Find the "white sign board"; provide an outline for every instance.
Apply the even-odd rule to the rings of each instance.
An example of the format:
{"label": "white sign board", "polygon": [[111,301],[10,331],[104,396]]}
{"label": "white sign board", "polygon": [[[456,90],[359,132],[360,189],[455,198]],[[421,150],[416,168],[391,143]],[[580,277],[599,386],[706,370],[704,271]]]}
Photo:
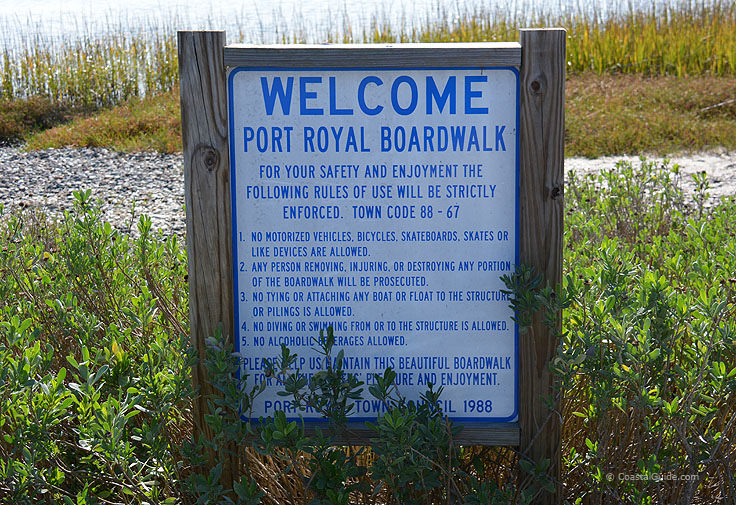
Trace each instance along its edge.
{"label": "white sign board", "polygon": [[[250,384],[266,381],[269,387],[258,399],[253,412],[255,419],[283,409],[289,417],[320,418],[315,412],[295,412],[287,399],[277,396],[278,378],[265,376],[264,362],[279,356],[282,343],[299,355],[298,368],[308,376],[325,367],[312,347],[320,329],[333,325],[337,347],[345,351],[344,368],[370,386],[374,375],[392,367],[400,392],[415,401],[430,383],[444,387],[442,409],[455,421],[515,421],[518,409],[518,332],[499,276],[513,272],[519,256],[518,161],[518,72],[513,68],[315,68],[303,69],[234,68],[228,78],[234,264],[236,349]],[[366,385],[363,400],[356,402],[353,420],[374,420],[384,406],[370,398]]]}

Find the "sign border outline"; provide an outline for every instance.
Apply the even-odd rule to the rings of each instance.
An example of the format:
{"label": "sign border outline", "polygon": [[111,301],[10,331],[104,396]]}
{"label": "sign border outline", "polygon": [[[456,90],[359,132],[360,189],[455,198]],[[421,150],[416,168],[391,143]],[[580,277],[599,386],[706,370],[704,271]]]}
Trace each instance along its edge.
{"label": "sign border outline", "polygon": [[[234,130],[233,91],[233,79],[239,72],[270,71],[291,71],[298,72],[321,71],[350,71],[373,70],[385,71],[400,70],[410,71],[435,70],[507,70],[513,73],[516,81],[515,148],[515,266],[519,266],[520,252],[520,114],[521,109],[520,98],[520,69],[514,66],[449,66],[413,67],[375,66],[337,67],[323,66],[311,67],[264,66],[252,67],[241,66],[228,68],[227,80],[228,147],[229,151],[231,202],[231,227],[233,262],[233,331],[233,352],[238,355],[238,365],[236,376],[239,382],[241,377],[240,352],[240,342],[238,280],[237,233],[236,178],[235,155],[235,142],[231,134]],[[514,321],[514,361],[515,365],[514,384],[514,410],[509,416],[483,418],[473,417],[445,416],[456,423],[499,423],[518,422],[519,412],[519,330],[518,323]],[[327,419],[307,419],[287,416],[287,421],[299,421],[311,425],[329,422]],[[374,417],[350,417],[347,422],[360,422],[375,421],[378,416]],[[250,422],[259,423],[259,419],[251,419]]]}

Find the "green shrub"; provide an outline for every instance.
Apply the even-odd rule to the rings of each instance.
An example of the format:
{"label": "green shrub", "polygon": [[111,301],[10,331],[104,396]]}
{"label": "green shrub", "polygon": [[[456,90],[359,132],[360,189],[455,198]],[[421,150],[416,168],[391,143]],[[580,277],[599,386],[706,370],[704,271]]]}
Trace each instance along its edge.
{"label": "green shrub", "polygon": [[150,220],[143,218],[138,225],[139,239],[133,239],[101,221],[99,207],[91,201],[89,192],[77,192],[74,210],[56,223],[30,211],[21,215],[4,217],[0,226],[0,432],[0,496],[14,503],[62,502],[69,503],[94,503],[113,497],[134,503],[159,502],[179,492],[171,487],[179,481],[178,442],[189,429],[189,399],[192,391],[187,372],[192,362],[186,339],[186,295],[184,287],[186,260],[175,236],[166,240],[151,234]]}
{"label": "green shrub", "polygon": [[696,175],[699,185],[695,195],[687,198],[680,189],[678,167],[641,161],[639,168],[623,162],[601,174],[572,179],[568,187],[564,293],[571,303],[563,318],[563,335],[554,367],[562,380],[563,446],[568,497],[615,503],[685,503],[733,499],[734,458],[736,369],[736,280],[733,276],[736,271],[736,203],[731,198],[706,209],[707,189],[705,174]]}
{"label": "green shrub", "polygon": [[[177,238],[152,234],[148,218],[139,220],[136,239],[104,222],[89,193],[79,193],[74,210],[55,221],[30,211],[0,218],[0,499],[14,503],[264,503],[467,504],[528,503],[557,484],[546,475],[550,462],[531,463],[510,448],[459,447],[453,442],[459,431],[436,406],[442,389],[428,388],[422,402],[408,401],[394,384],[394,371],[386,369],[370,388],[344,374],[332,331],[315,340],[315,349],[329,365],[309,381],[290,366],[296,357],[286,347],[270,374],[282,379],[282,394],[300,407],[321,411],[328,422],[316,431],[280,412],[255,424],[246,414],[262,387],[233,379],[238,362],[222,331],[209,339],[206,365],[217,394],[206,399],[212,440],[192,439],[190,368],[194,360],[187,344],[186,256]],[[572,177],[566,189],[564,279],[562,286],[544,286],[531,270],[523,268],[505,279],[522,332],[534,311],[542,311],[549,326],[556,327],[555,313],[562,308],[562,329],[553,368],[559,380],[558,398],[562,423],[562,494],[569,503],[730,503],[735,499],[736,417],[736,200],[709,201],[707,176],[698,173],[694,195],[682,193],[678,167],[642,161],[638,166],[622,163],[604,173]],[[372,448],[349,446],[352,399],[369,395],[387,404],[387,411],[368,426],[374,435]],[[243,463],[242,476],[229,488],[222,486],[222,464],[235,450]],[[517,464],[529,474],[518,483],[512,478]]]}

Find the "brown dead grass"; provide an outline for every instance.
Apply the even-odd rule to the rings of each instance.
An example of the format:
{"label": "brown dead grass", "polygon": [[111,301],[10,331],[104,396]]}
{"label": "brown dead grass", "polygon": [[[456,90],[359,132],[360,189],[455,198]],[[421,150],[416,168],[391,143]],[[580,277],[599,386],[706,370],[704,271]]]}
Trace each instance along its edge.
{"label": "brown dead grass", "polygon": [[[720,148],[736,151],[736,77],[646,77],[639,75],[603,75],[586,73],[568,76],[566,84],[566,156],[597,157],[607,155],[640,154],[669,155]],[[181,152],[181,137],[178,89],[152,98],[131,100],[120,106],[37,133],[28,128],[26,135],[29,149],[70,146],[89,147],[106,147],[122,151],[156,150],[163,152]]]}
{"label": "brown dead grass", "polygon": [[649,153],[663,155],[720,148],[734,150],[736,146],[736,77],[696,77],[688,78],[662,77],[650,78],[637,75],[599,75],[589,73],[570,77],[566,84],[566,155],[596,157],[606,155],[635,154]]}

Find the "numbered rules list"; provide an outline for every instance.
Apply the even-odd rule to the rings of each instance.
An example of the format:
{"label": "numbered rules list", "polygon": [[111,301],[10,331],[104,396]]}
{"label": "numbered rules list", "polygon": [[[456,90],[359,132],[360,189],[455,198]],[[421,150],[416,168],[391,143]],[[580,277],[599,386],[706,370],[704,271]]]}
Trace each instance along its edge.
{"label": "numbered rules list", "polygon": [[299,356],[294,366],[308,378],[326,366],[315,346],[320,330],[333,326],[336,351],[344,349],[343,369],[365,383],[363,399],[355,402],[353,420],[371,420],[384,412],[385,405],[369,396],[368,386],[390,366],[395,372],[399,393],[417,401],[430,384],[444,387],[440,403],[444,413],[456,421],[515,421],[518,414],[518,332],[501,277],[514,271],[519,256],[518,157],[518,71],[505,68],[298,68],[233,68],[228,78],[234,266],[236,350],[249,388],[266,381],[267,387],[253,407],[254,419],[283,409],[291,418],[320,419],[318,412],[295,411],[289,399],[278,395],[283,377],[268,376],[266,363],[280,356],[282,343]]}

